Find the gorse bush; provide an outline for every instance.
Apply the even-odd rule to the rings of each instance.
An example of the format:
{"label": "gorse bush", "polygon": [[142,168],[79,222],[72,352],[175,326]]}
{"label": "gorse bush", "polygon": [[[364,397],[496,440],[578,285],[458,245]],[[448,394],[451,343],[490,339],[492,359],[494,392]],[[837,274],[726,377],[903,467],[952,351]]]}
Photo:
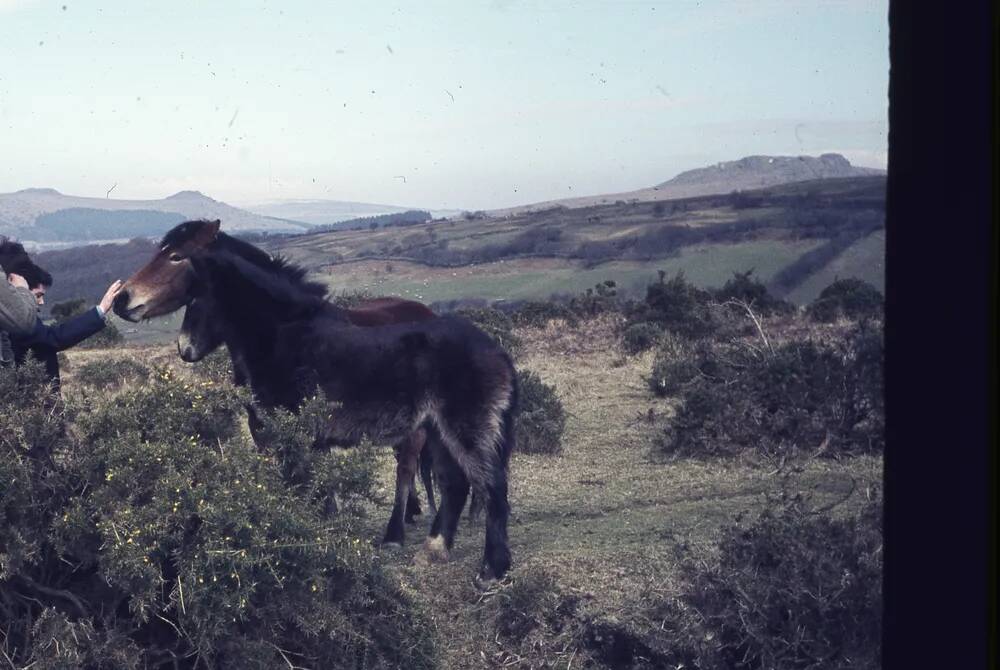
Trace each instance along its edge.
{"label": "gorse bush", "polygon": [[570,327],[578,324],[578,315],[566,305],[553,301],[533,301],[523,302],[510,311],[510,317],[514,326],[525,327],[523,326],[539,328],[544,327],[551,321],[556,320],[565,320]]}
{"label": "gorse bush", "polygon": [[524,344],[521,338],[513,332],[514,324],[510,316],[500,310],[490,307],[464,308],[456,310],[457,314],[469,320],[491,337],[506,350],[512,358],[517,358],[523,350]]}
{"label": "gorse bush", "polygon": [[665,273],[660,271],[659,280],[648,286],[644,301],[640,303],[629,317],[629,323],[647,322],[657,324],[663,329],[688,338],[696,338],[710,335],[716,327],[709,305],[712,299],[711,293],[696,287],[685,279],[683,273],[679,271],[671,280],[666,280]]}
{"label": "gorse bush", "polygon": [[621,305],[615,280],[606,280],[590,288],[586,289],[583,294],[577,295],[570,300],[569,309],[582,318],[590,318],[607,312],[619,310]]}
{"label": "gorse bush", "polygon": [[817,299],[808,306],[807,313],[813,320],[821,322],[832,322],[839,318],[858,319],[881,316],[884,301],[881,293],[870,284],[854,277],[835,281],[821,292]]}
{"label": "gorse bush", "polygon": [[520,369],[517,374],[519,390],[518,401],[519,409],[515,423],[517,451],[525,453],[559,454],[562,449],[562,440],[566,419],[566,412],[553,387],[544,383],[536,373]]}
{"label": "gorse bush", "polygon": [[714,299],[720,303],[734,301],[748,305],[757,314],[763,316],[769,316],[773,314],[787,314],[795,312],[795,306],[788,302],[777,298],[770,294],[766,286],[753,276],[753,269],[742,273],[737,273],[720,288],[713,291]]}
{"label": "gorse bush", "polygon": [[871,501],[854,517],[836,519],[811,513],[800,498],[792,498],[770,506],[754,521],[742,521],[724,530],[715,559],[707,560],[689,555],[682,562],[682,591],[679,597],[661,603],[649,618],[662,624],[650,633],[655,646],[668,648],[688,666],[711,670],[804,669],[879,668],[882,615],[882,502],[877,498]]}
{"label": "gorse bush", "polygon": [[675,395],[686,385],[692,382],[700,374],[700,367],[705,364],[707,348],[694,346],[684,338],[669,334],[662,338],[656,352],[651,373],[647,380],[650,390],[660,397]]}
{"label": "gorse bush", "polygon": [[[365,450],[316,457],[305,483],[289,486],[283,454],[262,452],[242,434],[245,392],[208,380],[185,381],[168,370],[158,370],[144,387],[82,397],[63,414],[46,409],[40,401],[47,389],[38,365],[0,370],[0,550],[0,648],[16,667],[153,668],[198,667],[239,668],[311,667],[352,668],[429,667],[432,650],[418,613],[381,571],[360,529],[359,505],[347,504],[333,516],[324,495],[349,500],[367,495],[371,463]],[[289,414],[282,425],[282,437],[306,430]],[[306,407],[302,425],[309,424],[317,409]]]}
{"label": "gorse bush", "polygon": [[623,350],[629,354],[637,354],[652,348],[657,342],[662,334],[662,330],[655,324],[646,322],[635,323],[627,327],[622,334],[621,342]]}
{"label": "gorse bush", "polygon": [[76,373],[76,378],[81,384],[98,389],[105,389],[121,385],[127,381],[141,381],[147,379],[150,374],[149,368],[131,358],[105,358],[81,364]]}
{"label": "gorse bush", "polygon": [[884,445],[884,404],[882,394],[882,340],[880,327],[863,324],[850,333],[843,342],[824,344],[811,341],[793,341],[776,348],[773,353],[739,344],[703,344],[691,361],[674,364],[680,370],[672,376],[667,371],[654,369],[654,389],[663,388],[665,393],[680,391],[681,408],[657,441],[661,449],[670,455],[725,456],[752,449],[771,455],[807,450],[830,454],[879,452]]}
{"label": "gorse bush", "polygon": [[303,496],[319,504],[324,513],[331,514],[344,504],[353,508],[354,504],[372,500],[375,496],[375,448],[366,439],[360,446],[350,449],[330,448],[325,444],[324,437],[333,415],[331,404],[320,394],[305,400],[296,414],[282,409],[256,410],[255,415],[259,424],[255,434],[255,441],[276,457],[283,480]]}
{"label": "gorse bush", "polygon": [[231,357],[226,347],[220,347],[196,363],[192,364],[192,369],[196,375],[204,379],[211,380],[218,383],[227,383],[232,381],[233,377],[233,370]]}

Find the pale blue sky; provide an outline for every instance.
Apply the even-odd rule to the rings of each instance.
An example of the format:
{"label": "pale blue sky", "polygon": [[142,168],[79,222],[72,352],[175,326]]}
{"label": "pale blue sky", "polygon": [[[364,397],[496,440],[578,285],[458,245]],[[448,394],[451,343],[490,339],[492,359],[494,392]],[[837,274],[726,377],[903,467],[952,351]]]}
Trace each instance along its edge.
{"label": "pale blue sky", "polygon": [[187,188],[230,202],[312,197],[441,208],[493,208],[562,197],[630,190],[665,181],[680,171],[751,154],[815,154],[836,150],[858,165],[886,167],[887,144],[888,29],[886,1],[606,2],[435,2],[405,3],[61,1],[0,0],[0,193],[43,185],[71,194],[101,196],[114,184],[116,198],[159,198]]}

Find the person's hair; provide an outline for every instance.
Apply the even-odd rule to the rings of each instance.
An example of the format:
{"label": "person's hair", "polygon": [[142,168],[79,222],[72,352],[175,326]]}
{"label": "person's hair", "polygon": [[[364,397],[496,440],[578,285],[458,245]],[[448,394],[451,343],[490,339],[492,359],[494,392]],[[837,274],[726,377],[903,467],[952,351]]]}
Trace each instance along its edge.
{"label": "person's hair", "polygon": [[26,262],[30,263],[30,259],[22,244],[11,240],[4,236],[0,236],[0,265],[6,274],[13,272],[12,266]]}
{"label": "person's hair", "polygon": [[38,266],[26,256],[16,258],[9,264],[5,264],[4,268],[7,273],[14,273],[23,277],[26,281],[30,289],[35,289],[41,286],[50,287],[53,283],[53,279],[50,273]]}

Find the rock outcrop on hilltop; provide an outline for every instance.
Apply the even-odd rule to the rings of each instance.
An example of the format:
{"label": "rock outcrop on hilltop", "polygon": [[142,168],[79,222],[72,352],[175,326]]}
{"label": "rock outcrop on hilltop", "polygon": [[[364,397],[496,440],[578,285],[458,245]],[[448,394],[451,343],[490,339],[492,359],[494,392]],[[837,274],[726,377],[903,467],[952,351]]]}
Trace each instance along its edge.
{"label": "rock outcrop on hilltop", "polygon": [[884,170],[854,166],[843,156],[834,152],[817,156],[749,156],[733,161],[722,162],[712,166],[687,171],[655,187],[661,189],[673,187],[698,187],[717,189],[704,193],[760,188],[780,184],[817,179],[840,178],[885,174]]}

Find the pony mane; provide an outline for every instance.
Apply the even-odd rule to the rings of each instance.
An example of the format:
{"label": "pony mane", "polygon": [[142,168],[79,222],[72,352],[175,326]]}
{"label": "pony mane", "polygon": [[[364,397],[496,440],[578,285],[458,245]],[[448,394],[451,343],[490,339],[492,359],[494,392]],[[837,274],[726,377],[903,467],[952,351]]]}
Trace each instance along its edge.
{"label": "pony mane", "polygon": [[[322,284],[306,280],[307,270],[280,256],[272,255],[251,244],[220,231],[210,248],[214,251],[224,251],[240,258],[263,270],[280,276],[299,289],[313,296],[323,298],[327,297],[327,288]],[[218,222],[202,219],[183,222],[166,233],[160,243],[160,247],[171,246],[180,246],[194,238],[203,225]]]}
{"label": "pony mane", "polygon": [[294,271],[291,275],[275,272],[273,266],[261,266],[228,249],[214,248],[207,252],[191,256],[195,266],[204,268],[209,274],[210,282],[221,289],[220,303],[229,305],[241,312],[254,313],[270,319],[305,318],[330,305],[326,297],[308,289],[317,285],[297,279],[302,270],[293,266]]}

